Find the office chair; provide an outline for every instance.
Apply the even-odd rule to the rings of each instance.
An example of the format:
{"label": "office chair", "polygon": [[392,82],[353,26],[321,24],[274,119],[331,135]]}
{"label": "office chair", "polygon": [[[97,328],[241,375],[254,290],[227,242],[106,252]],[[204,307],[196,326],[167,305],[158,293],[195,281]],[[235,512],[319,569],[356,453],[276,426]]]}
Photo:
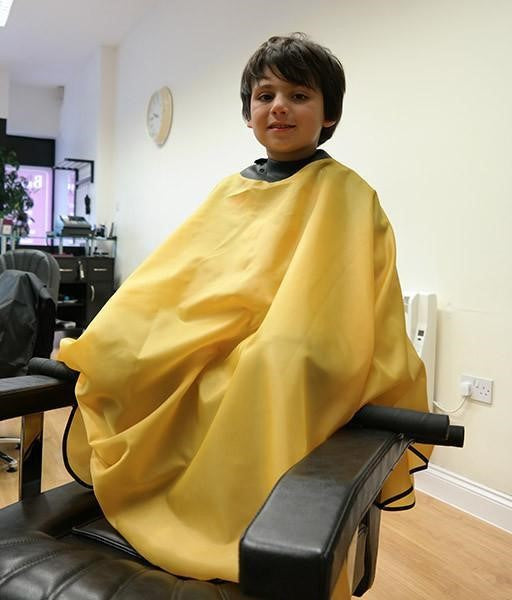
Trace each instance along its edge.
{"label": "office chair", "polygon": [[[384,481],[408,446],[414,442],[463,446],[463,427],[451,426],[448,416],[366,405],[354,416],[353,420],[289,470],[278,482],[239,542],[240,584],[220,581],[205,582],[176,577],[148,563],[104,518],[92,491],[73,482],[40,494],[41,436],[26,449],[22,439],[20,471],[20,501],[0,510],[0,596],[2,600],[53,599],[121,600],[178,598],[182,600],[248,600],[252,598],[279,600],[325,600],[330,599],[343,564],[350,569],[353,595],[361,596],[371,587],[375,573],[380,519],[380,511],[376,504]],[[0,380],[0,420],[19,416],[42,423],[41,412],[66,406],[75,406],[74,386],[78,374],[57,361],[31,359],[28,375]]]}
{"label": "office chair", "polygon": [[[0,321],[0,332],[3,342],[0,354],[0,377],[22,374],[26,371],[29,359],[34,356],[49,357],[52,350],[55,327],[55,317],[60,279],[59,264],[53,256],[43,251],[28,249],[21,249],[7,252],[0,256],[0,276],[2,283],[0,290],[0,299],[3,303]],[[7,464],[7,471],[17,471],[17,460],[0,450],[0,460]],[[0,444],[20,445],[20,436],[0,437]],[[25,310],[20,309],[22,302],[27,306]],[[18,315],[20,322],[16,323]],[[23,274],[30,274],[23,278]]]}

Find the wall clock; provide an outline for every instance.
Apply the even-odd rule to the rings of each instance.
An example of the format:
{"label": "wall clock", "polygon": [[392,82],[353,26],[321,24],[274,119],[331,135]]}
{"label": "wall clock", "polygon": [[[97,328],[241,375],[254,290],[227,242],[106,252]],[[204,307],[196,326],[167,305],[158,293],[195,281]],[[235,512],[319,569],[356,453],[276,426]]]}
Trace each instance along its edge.
{"label": "wall clock", "polygon": [[154,92],[149,99],[146,116],[146,125],[148,133],[155,143],[160,146],[164,144],[169,134],[172,121],[172,97],[171,92],[168,87],[164,87]]}

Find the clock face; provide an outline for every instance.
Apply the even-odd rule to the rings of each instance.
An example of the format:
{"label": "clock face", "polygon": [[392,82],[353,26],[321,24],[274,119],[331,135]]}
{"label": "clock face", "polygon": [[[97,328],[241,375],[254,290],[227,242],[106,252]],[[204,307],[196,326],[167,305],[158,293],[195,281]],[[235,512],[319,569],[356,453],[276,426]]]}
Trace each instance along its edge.
{"label": "clock face", "polygon": [[170,90],[166,87],[164,87],[152,94],[148,104],[146,118],[146,125],[148,133],[157,145],[162,145],[166,140],[170,130],[172,119],[172,98]]}

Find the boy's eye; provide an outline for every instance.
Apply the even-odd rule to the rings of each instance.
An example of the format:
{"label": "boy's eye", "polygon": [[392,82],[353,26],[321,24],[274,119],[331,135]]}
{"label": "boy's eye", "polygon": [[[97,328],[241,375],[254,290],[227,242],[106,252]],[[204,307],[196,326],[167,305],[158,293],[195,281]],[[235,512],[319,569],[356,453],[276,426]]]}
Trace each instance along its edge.
{"label": "boy's eye", "polygon": [[264,102],[266,102],[271,101],[273,96],[271,94],[267,93],[262,93],[258,95],[257,96],[257,100]]}
{"label": "boy's eye", "polygon": [[295,94],[293,94],[293,99],[298,102],[307,102],[305,101],[310,99],[309,95],[304,93],[305,92],[295,92]]}
{"label": "boy's eye", "polygon": [[[255,98],[256,100],[264,103],[271,102],[274,98],[275,94],[271,92],[262,92],[260,93],[256,93]],[[302,102],[306,101],[310,98],[306,93],[302,92],[295,92],[290,94],[289,99],[295,102]]]}

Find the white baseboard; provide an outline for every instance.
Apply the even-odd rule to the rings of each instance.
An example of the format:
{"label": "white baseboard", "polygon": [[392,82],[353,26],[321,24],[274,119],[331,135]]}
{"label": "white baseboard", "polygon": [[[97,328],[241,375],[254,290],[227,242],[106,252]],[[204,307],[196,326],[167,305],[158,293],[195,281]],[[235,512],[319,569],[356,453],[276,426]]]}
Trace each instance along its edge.
{"label": "white baseboard", "polygon": [[415,474],[415,487],[419,490],[508,532],[512,533],[512,496],[486,487],[449,471],[431,463],[428,470]]}

